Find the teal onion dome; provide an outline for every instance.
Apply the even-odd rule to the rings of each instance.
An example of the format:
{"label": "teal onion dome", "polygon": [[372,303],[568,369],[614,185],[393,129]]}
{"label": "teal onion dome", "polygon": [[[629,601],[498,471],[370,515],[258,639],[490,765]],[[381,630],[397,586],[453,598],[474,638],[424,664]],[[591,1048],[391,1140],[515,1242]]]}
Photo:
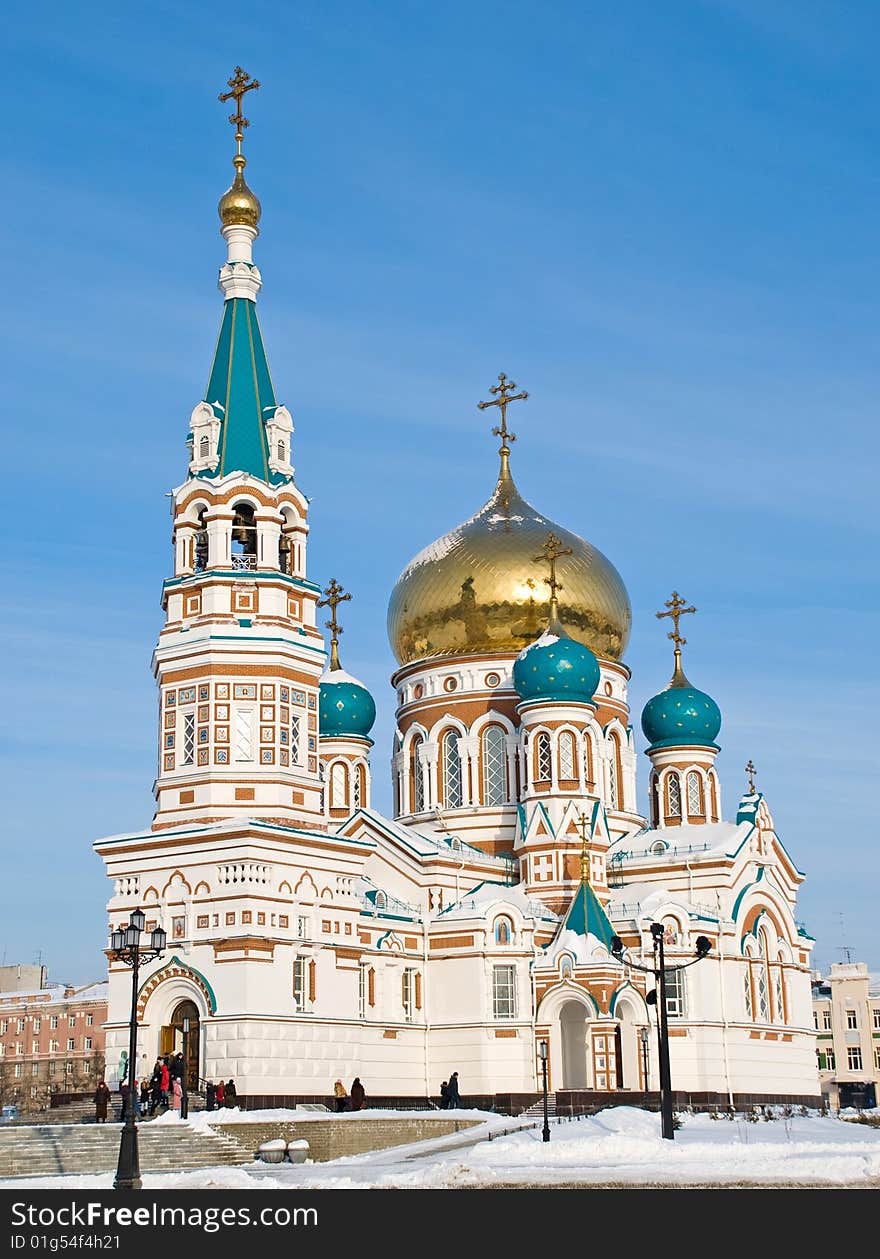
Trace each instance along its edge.
{"label": "teal onion dome", "polygon": [[321,677],[319,696],[319,730],[322,737],[343,736],[347,735],[367,739],[376,717],[376,706],[373,698],[367,689],[355,678],[341,669],[327,670]]}
{"label": "teal onion dome", "polygon": [[712,697],[696,688],[677,670],[678,681],[674,678],[670,686],[647,702],[641,717],[642,729],[652,748],[686,745],[713,746],[721,728],[722,718],[719,707]]}
{"label": "teal onion dome", "polygon": [[600,681],[600,669],[596,656],[588,647],[564,634],[557,623],[517,656],[513,669],[513,684],[523,702],[539,700],[585,702],[591,701]]}

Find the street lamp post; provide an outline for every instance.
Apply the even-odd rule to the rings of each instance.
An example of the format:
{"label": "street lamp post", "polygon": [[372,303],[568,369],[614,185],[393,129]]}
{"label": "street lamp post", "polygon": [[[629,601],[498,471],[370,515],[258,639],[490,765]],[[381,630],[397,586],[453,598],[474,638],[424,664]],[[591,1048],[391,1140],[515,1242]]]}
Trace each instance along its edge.
{"label": "street lamp post", "polygon": [[538,1050],[542,1065],[543,1091],[543,1115],[544,1119],[542,1133],[542,1142],[550,1142],[550,1133],[548,1111],[548,1044],[546,1040],[540,1040]]}
{"label": "street lamp post", "polygon": [[142,946],[140,940],[146,924],[143,912],[135,909],[130,915],[129,926],[111,932],[110,951],[114,960],[122,962],[132,969],[132,991],[129,1029],[128,1086],[117,1171],[113,1189],[141,1189],[138,1148],[137,1126],[135,1120],[135,1074],[136,1068],[138,975],[141,963],[150,961],[161,955],[166,946],[166,932],[161,928],[154,929],[151,934],[149,946]]}
{"label": "street lamp post", "polygon": [[[611,953],[615,958],[633,969],[652,974],[655,979],[654,1001],[658,1006],[659,1082],[660,1086],[662,1138],[674,1140],[674,1131],[667,1012],[666,974],[683,970],[704,959],[711,950],[711,942],[704,936],[699,936],[696,941],[696,956],[692,961],[667,969],[665,964],[664,941],[664,926],[660,923],[652,923],[650,928],[653,942],[653,966],[643,966],[624,957],[624,945],[619,936],[613,936],[611,944]],[[646,1037],[641,1041],[646,1052]],[[647,994],[649,1003],[652,994]]]}
{"label": "street lamp post", "polygon": [[188,1038],[190,1027],[190,1017],[184,1016],[182,1022],[183,1050],[183,1072],[181,1081],[182,1089],[180,1116],[182,1120],[188,1119]]}
{"label": "street lamp post", "polygon": [[642,1052],[644,1089],[647,1094],[649,1089],[649,1064],[648,1053],[649,1031],[647,1026],[640,1029],[640,1037]]}

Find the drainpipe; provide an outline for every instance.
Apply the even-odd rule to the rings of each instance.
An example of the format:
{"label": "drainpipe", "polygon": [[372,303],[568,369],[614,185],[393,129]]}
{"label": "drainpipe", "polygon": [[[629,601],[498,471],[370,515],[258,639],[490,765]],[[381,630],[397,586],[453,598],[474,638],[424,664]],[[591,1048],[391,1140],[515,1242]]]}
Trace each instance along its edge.
{"label": "drainpipe", "polygon": [[725,1080],[728,1096],[729,1105],[732,1111],[734,1104],[730,1074],[727,1031],[728,1025],[726,1014],[725,987],[724,982],[723,925],[720,895],[716,889],[716,901],[718,916],[718,950],[720,995],[722,1034],[722,1046]]}
{"label": "drainpipe", "polygon": [[430,1099],[429,1039],[430,1025],[428,1015],[428,996],[429,992],[428,973],[428,912],[426,904],[422,913],[423,939],[423,967],[422,996],[424,1027],[424,1063],[426,1099]]}
{"label": "drainpipe", "polygon": [[537,958],[536,930],[533,925],[532,936],[532,959],[530,963],[530,975],[532,995],[532,1044],[530,1050],[533,1061],[534,1076],[536,1089],[541,1087],[538,1082],[538,1069],[535,1057],[535,1046],[537,1003],[536,964]]}

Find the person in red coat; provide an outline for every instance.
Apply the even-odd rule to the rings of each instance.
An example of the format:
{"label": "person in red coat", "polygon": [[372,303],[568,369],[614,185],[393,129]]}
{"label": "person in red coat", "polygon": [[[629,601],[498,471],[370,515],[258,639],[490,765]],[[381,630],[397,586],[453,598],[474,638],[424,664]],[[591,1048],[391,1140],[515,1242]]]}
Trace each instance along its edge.
{"label": "person in red coat", "polygon": [[170,1073],[167,1060],[163,1060],[160,1069],[160,1090],[163,1104],[167,1109],[168,1103],[168,1096],[170,1085]]}
{"label": "person in red coat", "polygon": [[225,1086],[222,1080],[217,1083],[215,1093],[215,1103],[218,1109],[223,1107],[225,1099]]}

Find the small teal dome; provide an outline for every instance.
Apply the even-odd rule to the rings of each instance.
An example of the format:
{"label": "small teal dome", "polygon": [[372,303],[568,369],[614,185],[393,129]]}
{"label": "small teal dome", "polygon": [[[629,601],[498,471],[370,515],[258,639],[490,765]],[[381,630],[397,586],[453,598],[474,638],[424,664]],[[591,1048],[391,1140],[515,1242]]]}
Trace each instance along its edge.
{"label": "small teal dome", "polygon": [[684,679],[685,684],[672,685],[648,701],[642,713],[642,729],[652,748],[689,744],[712,747],[720,731],[722,720],[720,709],[712,697],[694,687]]}
{"label": "small teal dome", "polygon": [[340,668],[322,674],[319,695],[319,732],[322,737],[345,735],[367,738],[375,720],[376,714],[375,702],[367,689],[356,679]]}
{"label": "small teal dome", "polygon": [[518,655],[513,668],[514,686],[522,701],[551,700],[586,702],[591,700],[600,680],[600,668],[596,657],[589,648],[565,635],[548,630]]}

